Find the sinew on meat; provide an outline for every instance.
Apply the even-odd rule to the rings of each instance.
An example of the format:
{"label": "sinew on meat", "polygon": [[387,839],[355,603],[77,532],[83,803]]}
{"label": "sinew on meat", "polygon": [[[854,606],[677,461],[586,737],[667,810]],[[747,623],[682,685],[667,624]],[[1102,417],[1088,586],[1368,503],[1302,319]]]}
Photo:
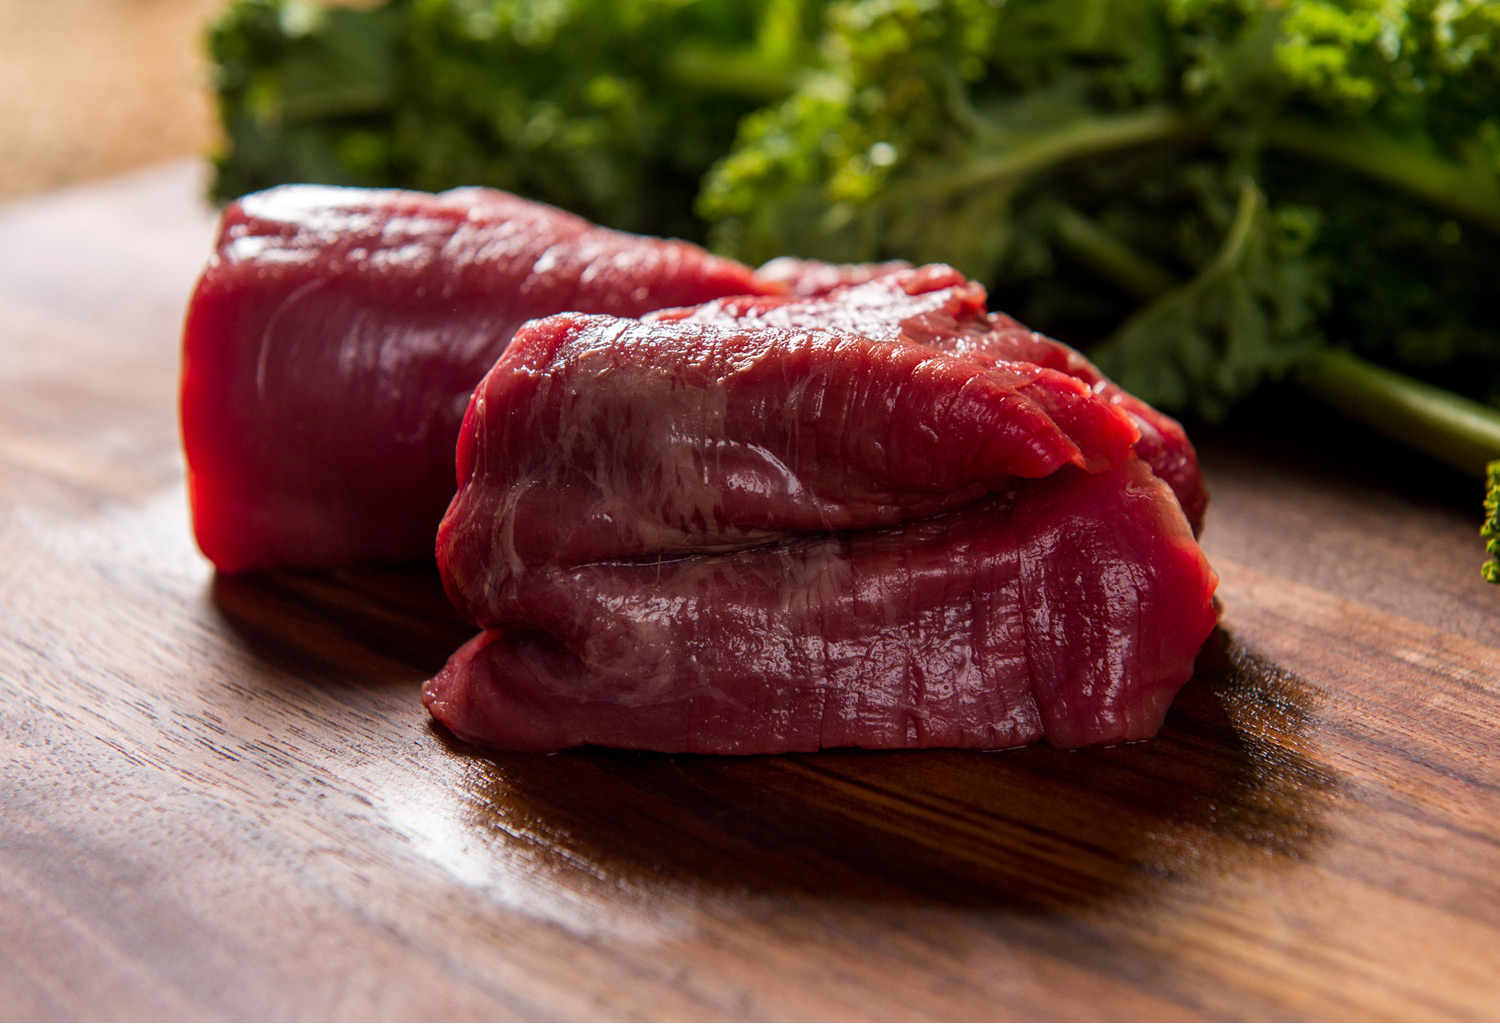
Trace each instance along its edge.
{"label": "sinew on meat", "polygon": [[983,312],[984,292],[944,267],[889,272],[821,299],[734,299],[638,321],[564,314],[528,325],[476,392],[459,439],[459,490],[439,532],[439,562],[450,597],[483,630],[423,690],[429,710],[459,737],[507,749],[541,751],[592,743],[668,751],[766,753],[834,746],[998,748],[1045,739],[1064,748],[1152,736],[1215,621],[1215,582],[1176,494],[1205,499],[1195,457],[1176,424],[1121,394],[1072,351]]}
{"label": "sinew on meat", "polygon": [[185,329],[181,413],[195,533],[203,552],[223,571],[282,566],[324,567],[431,559],[437,525],[452,495],[455,440],[473,388],[501,354],[518,325],[532,318],[570,310],[634,317],[650,310],[788,286],[755,278],[750,269],[686,243],[630,235],[598,227],[572,214],[490,189],[464,189],[438,194],[289,185],[231,203],[223,215],[216,248],[189,307]]}

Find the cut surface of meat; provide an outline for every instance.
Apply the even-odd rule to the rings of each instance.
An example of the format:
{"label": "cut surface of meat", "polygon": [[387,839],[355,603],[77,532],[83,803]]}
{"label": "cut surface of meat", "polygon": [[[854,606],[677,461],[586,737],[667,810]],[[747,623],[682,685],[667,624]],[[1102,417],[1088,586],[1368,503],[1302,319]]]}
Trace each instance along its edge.
{"label": "cut surface of meat", "polygon": [[988,313],[986,289],[944,264],[910,268],[893,265],[868,265],[846,268],[791,259],[779,274],[780,279],[794,283],[800,274],[826,288],[805,287],[788,295],[730,297],[695,307],[666,310],[647,315],[647,319],[718,323],[757,323],[788,329],[822,327],[853,331],[873,339],[906,339],[967,360],[991,364],[1020,362],[1073,376],[1134,419],[1140,434],[1134,449],[1173,490],[1196,534],[1201,529],[1208,498],[1194,449],[1180,424],[1111,383],[1093,364],[1071,347],[1026,328],[1004,314]]}
{"label": "cut surface of meat", "polygon": [[472,391],[523,321],[569,309],[633,317],[654,309],[787,286],[756,279],[750,269],[686,243],[634,236],[601,228],[569,213],[493,190],[465,189],[439,194],[290,185],[246,197],[225,210],[215,251],[190,304],[185,330],[181,413],[195,531],[202,551],[223,571],[276,566],[322,567],[431,559],[437,524],[454,492],[453,447]]}
{"label": "cut surface of meat", "polygon": [[[1134,451],[1173,489],[1196,536],[1202,531],[1209,495],[1193,446],[1180,423],[1109,381],[1091,362],[1073,348],[1023,326],[1003,314],[991,313],[989,317],[993,330],[974,339],[983,353],[994,359],[1025,361],[1069,374],[1082,381],[1134,418],[1140,432]],[[968,343],[971,336],[964,335],[961,340]]]}
{"label": "cut surface of meat", "polygon": [[1138,433],[1131,419],[1072,376],[1022,363],[976,363],[900,339],[876,340],[851,332],[670,320],[655,322],[564,314],[527,324],[478,389],[459,437],[459,490],[439,532],[438,557],[450,594],[461,610],[483,624],[493,589],[519,573],[604,559],[679,554],[764,543],[782,534],[870,528],[933,514],[1007,489],[1016,478],[1041,478],[1069,465],[1097,472],[1127,459]]}
{"label": "cut surface of meat", "polygon": [[435,717],[462,739],[511,750],[548,751],[589,743],[675,752],[750,754],[849,746],[1003,748],[1045,739],[1061,748],[1140,739],[1154,735],[1216,619],[1211,597],[1216,582],[1172,494],[1138,457],[1095,475],[1073,469],[1016,484],[1009,493],[928,518],[875,529],[803,537],[749,549],[651,562],[605,562],[522,576],[489,609],[497,623],[466,645],[424,689],[424,700]]}

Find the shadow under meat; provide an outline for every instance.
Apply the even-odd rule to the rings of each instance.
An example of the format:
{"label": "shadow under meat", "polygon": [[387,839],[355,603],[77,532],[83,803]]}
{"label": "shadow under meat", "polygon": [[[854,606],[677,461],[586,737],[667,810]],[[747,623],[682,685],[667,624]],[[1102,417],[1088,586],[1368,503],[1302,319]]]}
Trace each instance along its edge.
{"label": "shadow under meat", "polygon": [[209,598],[241,646],[270,666],[297,678],[339,679],[360,684],[418,685],[441,669],[452,652],[473,636],[476,629],[461,618],[447,599],[435,567],[417,567],[320,572],[282,571],[214,575]]}
{"label": "shadow under meat", "polygon": [[1225,870],[1246,859],[1299,858],[1319,840],[1321,815],[1340,786],[1340,777],[1308,751],[1307,727],[1320,699],[1316,690],[1218,630],[1213,634],[1157,739],[1115,748],[1067,752],[1042,745],[996,753],[953,751],[868,752],[851,750],[759,757],[674,756],[590,748],[549,756],[496,754],[459,744],[434,725],[451,749],[473,759],[474,825],[495,842],[527,841],[538,859],[606,883],[657,889],[664,881],[731,892],[783,892],[1040,911],[1134,894],[1143,887]]}
{"label": "shadow under meat", "polygon": [[[657,888],[665,881],[729,892],[786,892],[958,905],[990,904],[1039,911],[1130,895],[1147,886],[1224,870],[1251,858],[1301,858],[1319,839],[1321,817],[1341,785],[1307,736],[1322,695],[1220,629],[1211,636],[1159,735],[1150,742],[1065,752],[1041,744],[1004,752],[841,750],[759,757],[678,756],[589,748],[548,756],[499,754],[460,744],[433,725],[447,747],[468,759],[472,824],[493,844],[528,843],[539,862],[593,877],[581,883]],[[216,576],[210,597],[237,639],[259,659],[290,677],[358,686],[414,686],[434,674],[474,630],[451,609],[435,570],[416,568],[325,573],[277,572]]]}

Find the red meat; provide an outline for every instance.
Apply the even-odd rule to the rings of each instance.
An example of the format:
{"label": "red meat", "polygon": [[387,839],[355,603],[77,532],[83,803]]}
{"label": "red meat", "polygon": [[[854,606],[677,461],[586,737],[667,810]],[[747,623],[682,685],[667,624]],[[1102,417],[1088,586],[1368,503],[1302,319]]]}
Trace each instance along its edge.
{"label": "red meat", "polygon": [[791,295],[808,297],[825,295],[839,288],[861,284],[910,267],[908,263],[902,261],[856,264],[839,264],[781,256],[764,264],[755,272],[758,280],[772,286],[770,291],[773,295],[780,289]]}
{"label": "red meat", "polygon": [[869,338],[910,340],[967,359],[986,363],[1019,362],[1059,371],[1078,379],[1133,417],[1140,432],[1134,450],[1173,488],[1196,535],[1201,529],[1208,498],[1194,449],[1179,423],[1114,385],[1075,349],[1026,328],[1003,314],[986,312],[986,289],[947,266],[935,265],[911,269],[890,264],[847,267],[791,260],[766,265],[759,273],[780,265],[775,277],[791,284],[796,295],[731,297],[688,309],[672,309],[649,315],[647,319],[731,323],[757,323],[786,328],[824,327],[855,331]]}
{"label": "red meat", "polygon": [[564,315],[529,325],[476,392],[459,441],[460,489],[439,533],[439,560],[451,597],[485,631],[423,689],[431,712],[462,738],[517,750],[552,750],[585,742],[673,751],[752,753],[848,746],[1009,746],[1042,738],[1065,747],[1152,735],[1214,622],[1214,578],[1171,491],[1133,451],[1138,426],[1111,396],[1068,373],[988,355],[955,339],[996,333],[984,316],[942,324],[946,303],[923,320],[947,350],[915,340],[882,313],[866,320],[859,303],[831,303],[811,328],[791,301],[728,300],[713,311],[665,313],[651,324]]}
{"label": "red meat", "polygon": [[472,389],[505,348],[516,328],[527,319],[570,310],[637,316],[649,310],[787,286],[758,280],[749,269],[685,243],[644,238],[599,228],[569,213],[492,190],[466,189],[435,195],[292,185],[247,197],[225,210],[216,250],[193,298],[186,320],[181,412],[195,530],[202,550],[221,570],[430,559],[438,522],[453,492],[453,447]]}
{"label": "red meat", "polygon": [[505,620],[465,645],[423,690],[432,715],[463,739],[511,750],[548,751],[589,743],[675,752],[772,753],[838,746],[1004,748],[1042,739],[1066,748],[1153,736],[1215,621],[1212,599],[1215,581],[1172,494],[1139,459],[1133,457],[1098,475],[1070,469],[935,517],[875,529],[805,536],[734,552],[642,561],[609,561],[523,576],[491,607],[491,617]]}
{"label": "red meat", "polygon": [[1126,458],[1137,435],[1132,420],[1071,376],[1021,363],[976,364],[922,346],[846,333],[684,322],[654,323],[566,314],[528,324],[477,391],[458,443],[460,489],[439,531],[438,561],[455,604],[481,625],[494,624],[489,603],[498,582],[526,571],[620,557],[663,556],[763,543],[788,533],[869,528],[929,515],[1005,490],[1019,477],[1042,478],[1069,464],[1098,472]]}

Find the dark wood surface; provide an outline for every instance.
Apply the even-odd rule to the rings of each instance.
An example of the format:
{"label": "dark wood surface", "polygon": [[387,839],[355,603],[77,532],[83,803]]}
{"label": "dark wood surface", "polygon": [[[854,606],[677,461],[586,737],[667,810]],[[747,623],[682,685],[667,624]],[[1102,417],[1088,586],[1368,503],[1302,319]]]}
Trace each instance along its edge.
{"label": "dark wood surface", "polygon": [[545,757],[487,755],[451,742],[429,725],[417,688],[470,632],[450,611],[432,570],[216,578],[190,540],[174,413],[178,322],[212,230],[195,169],[182,164],[0,210],[0,1017],[1244,1018],[1495,1018],[1500,1007],[1500,592],[1481,583],[1473,486],[1401,457],[1339,457],[1339,427],[1262,405],[1270,436],[1244,428],[1203,440],[1213,490],[1205,547],[1223,579],[1224,619],[1156,741],[1094,752],[864,753],[715,760],[590,750]]}

